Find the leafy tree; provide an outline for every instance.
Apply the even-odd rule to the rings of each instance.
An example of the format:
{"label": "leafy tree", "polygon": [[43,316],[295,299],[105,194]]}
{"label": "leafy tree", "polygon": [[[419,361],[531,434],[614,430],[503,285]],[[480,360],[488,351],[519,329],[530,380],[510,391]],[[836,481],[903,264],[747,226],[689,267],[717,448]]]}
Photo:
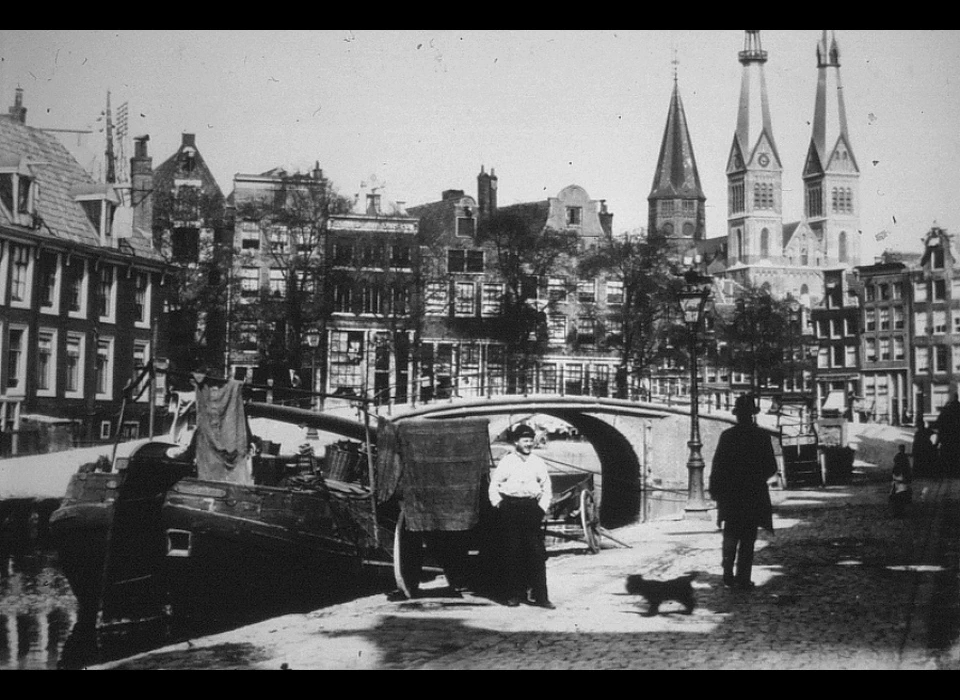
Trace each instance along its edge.
{"label": "leafy tree", "polygon": [[673,344],[667,342],[668,332],[675,326],[678,280],[672,259],[672,248],[668,239],[662,236],[639,233],[603,237],[596,249],[582,257],[577,268],[581,277],[594,277],[601,275],[620,282],[623,290],[621,303],[609,305],[603,321],[611,332],[607,334],[609,348],[618,352],[620,362],[616,377],[616,394],[618,398],[628,398],[628,389],[631,377],[638,383],[647,376]]}
{"label": "leafy tree", "polygon": [[768,285],[755,286],[747,284],[739,290],[732,305],[718,313],[715,321],[718,340],[722,343],[724,350],[721,360],[733,371],[750,374],[752,393],[758,396],[761,387],[771,384],[780,384],[786,376],[796,370],[791,362],[785,362],[785,357],[793,355],[793,350],[802,345],[799,325],[793,322],[795,301],[791,299],[778,299],[772,295]]}
{"label": "leafy tree", "polygon": [[[289,369],[299,370],[304,365],[303,348],[307,332],[316,329],[320,335],[319,358],[325,357],[326,323],[331,312],[329,296],[325,287],[325,244],[331,217],[351,211],[352,200],[339,194],[317,170],[309,175],[278,173],[276,188],[256,191],[235,204],[235,226],[259,228],[260,249],[235,249],[234,278],[243,267],[259,267],[262,261],[270,266],[272,278],[257,290],[241,289],[240,303],[232,303],[231,329],[232,343],[249,342],[249,329],[256,328],[256,341],[262,370],[281,387],[290,383]],[[321,361],[319,383],[323,385],[323,365]]]}
{"label": "leafy tree", "polygon": [[[231,253],[229,243],[224,239],[226,230],[224,200],[219,191],[208,192],[183,187],[178,194],[158,190],[154,192],[154,243],[167,262],[166,280],[162,290],[165,313],[160,318],[164,328],[160,336],[168,339],[168,347],[161,349],[169,358],[172,370],[183,373],[205,365],[214,368],[223,367],[225,348],[226,311],[231,295],[229,276]],[[174,373],[171,380],[175,385],[178,374]]]}
{"label": "leafy tree", "polygon": [[559,275],[571,266],[579,247],[579,234],[574,230],[559,230],[548,227],[542,228],[532,223],[534,217],[525,216],[524,211],[503,208],[484,218],[478,227],[478,241],[489,245],[495,252],[495,264],[505,287],[499,313],[491,326],[495,338],[504,343],[509,357],[513,359],[514,371],[508,371],[508,391],[515,391],[525,385],[533,360],[545,350],[547,342],[546,313],[552,300],[538,300],[540,279]]}

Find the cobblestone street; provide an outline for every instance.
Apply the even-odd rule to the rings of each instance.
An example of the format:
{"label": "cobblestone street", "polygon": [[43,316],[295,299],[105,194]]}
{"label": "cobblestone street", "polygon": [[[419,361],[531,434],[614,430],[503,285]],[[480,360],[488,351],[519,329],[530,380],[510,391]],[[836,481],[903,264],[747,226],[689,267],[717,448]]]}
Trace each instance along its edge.
{"label": "cobblestone street", "polygon": [[[508,608],[468,593],[456,598],[441,578],[426,586],[422,597],[395,603],[380,594],[300,615],[290,615],[107,664],[97,668],[428,669],[960,669],[957,557],[960,528],[960,479],[917,479],[914,503],[906,518],[893,518],[886,503],[888,472],[874,467],[867,473],[857,473],[853,485],[772,492],[775,506],[775,533],[760,533],[754,574],[757,587],[752,593],[724,590],[719,577],[720,536],[712,521],[662,520],[618,529],[613,536],[632,546],[625,548],[605,539],[602,552],[592,556],[576,545],[553,551],[548,566],[551,595],[558,608],[551,611],[532,607]],[[624,592],[624,578],[633,572],[657,579],[666,579],[697,571],[694,583],[698,606],[690,616],[676,603],[665,603],[658,616],[645,617],[646,603]]]}

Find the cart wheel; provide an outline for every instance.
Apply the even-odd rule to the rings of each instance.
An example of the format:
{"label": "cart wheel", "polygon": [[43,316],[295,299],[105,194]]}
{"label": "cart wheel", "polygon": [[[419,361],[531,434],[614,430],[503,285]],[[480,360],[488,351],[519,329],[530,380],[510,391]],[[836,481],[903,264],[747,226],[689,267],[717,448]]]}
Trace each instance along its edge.
{"label": "cart wheel", "polygon": [[419,587],[422,559],[423,540],[420,534],[406,530],[404,514],[400,511],[395,530],[393,545],[393,568],[395,581],[399,590],[409,599],[414,597]]}
{"label": "cart wheel", "polygon": [[595,554],[600,551],[600,544],[599,517],[592,491],[584,490],[580,496],[580,514],[581,522],[586,543],[591,553]]}

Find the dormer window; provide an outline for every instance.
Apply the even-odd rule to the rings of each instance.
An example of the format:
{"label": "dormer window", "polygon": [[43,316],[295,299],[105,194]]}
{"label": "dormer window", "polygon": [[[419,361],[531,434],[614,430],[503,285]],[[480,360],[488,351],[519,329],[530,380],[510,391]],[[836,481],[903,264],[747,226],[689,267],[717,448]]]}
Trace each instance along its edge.
{"label": "dormer window", "polygon": [[74,200],[81,206],[91,225],[96,231],[102,246],[112,247],[116,246],[113,228],[114,217],[119,201],[111,186],[93,184],[78,189],[73,192]]}
{"label": "dormer window", "polygon": [[0,203],[9,214],[13,222],[21,226],[34,227],[39,186],[35,179],[32,175],[25,159],[0,155]]}
{"label": "dormer window", "polygon": [[580,226],[582,222],[582,207],[575,207],[571,206],[566,208],[566,222],[568,226]]}

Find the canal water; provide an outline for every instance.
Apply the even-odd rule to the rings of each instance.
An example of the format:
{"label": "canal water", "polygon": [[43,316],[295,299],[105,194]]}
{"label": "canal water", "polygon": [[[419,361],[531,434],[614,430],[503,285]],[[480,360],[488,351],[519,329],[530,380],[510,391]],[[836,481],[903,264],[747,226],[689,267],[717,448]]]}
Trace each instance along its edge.
{"label": "canal water", "polygon": [[0,539],[0,670],[20,669],[29,670],[57,669],[64,647],[77,620],[77,602],[58,565],[56,553],[39,538],[18,536],[5,532]]}

